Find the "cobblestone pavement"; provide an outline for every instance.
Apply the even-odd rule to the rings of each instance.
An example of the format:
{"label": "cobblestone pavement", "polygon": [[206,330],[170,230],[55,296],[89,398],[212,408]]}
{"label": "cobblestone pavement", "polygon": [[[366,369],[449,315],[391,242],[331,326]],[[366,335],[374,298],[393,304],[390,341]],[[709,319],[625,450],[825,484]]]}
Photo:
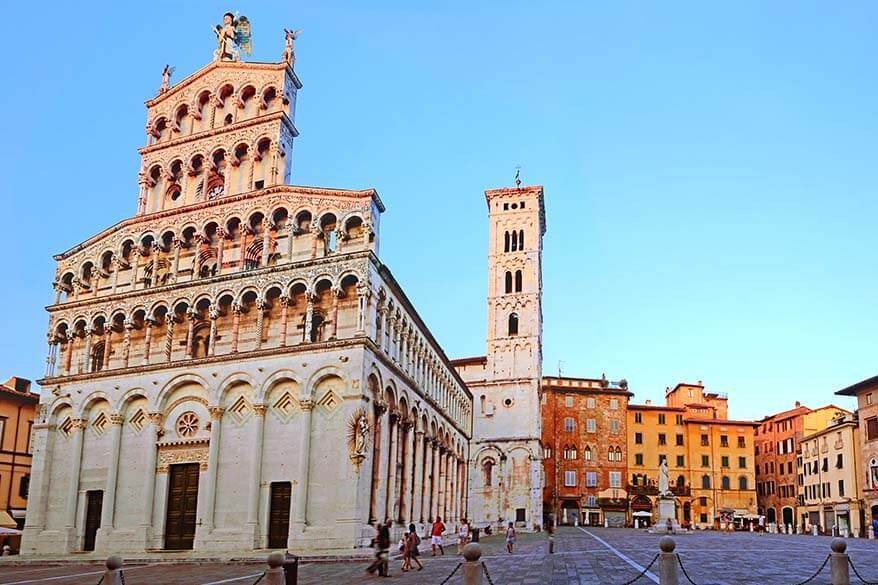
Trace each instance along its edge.
{"label": "cobblestone pavement", "polygon": [[[514,554],[505,553],[502,536],[482,538],[483,558],[494,585],[620,585],[633,578],[650,562],[658,551],[658,536],[628,529],[579,528],[561,527],[556,538],[556,554],[548,556],[546,534],[520,534]],[[699,585],[794,585],[810,577],[827,556],[831,539],[827,537],[793,536],[741,533],[726,535],[710,532],[676,537],[677,550],[690,577]],[[252,585],[266,565],[209,563],[205,564],[165,564],[125,566],[126,585]],[[0,585],[94,585],[101,576],[101,567],[93,565],[34,566],[4,566],[0,563]],[[305,563],[299,569],[299,585],[347,585],[385,581],[364,573],[366,562],[339,562],[335,563]],[[455,554],[457,547],[449,546],[445,556],[431,557],[426,546],[423,557],[425,570],[402,574],[399,559],[391,562],[393,582],[408,585],[440,585],[462,559]],[[878,541],[848,539],[848,552],[861,574],[869,581],[878,582]],[[828,565],[811,584],[830,585]],[[636,585],[656,584],[657,567],[652,567],[653,574],[642,577]],[[459,570],[447,585],[460,585],[462,576]],[[851,583],[859,583],[852,572]],[[681,584],[688,583],[681,574]]]}

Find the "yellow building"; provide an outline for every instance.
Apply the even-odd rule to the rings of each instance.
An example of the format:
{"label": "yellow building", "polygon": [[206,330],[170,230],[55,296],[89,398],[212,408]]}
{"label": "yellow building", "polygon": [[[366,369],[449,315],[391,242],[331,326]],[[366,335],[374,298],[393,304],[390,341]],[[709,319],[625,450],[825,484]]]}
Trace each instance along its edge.
{"label": "yellow building", "polygon": [[756,500],[753,448],[754,422],[729,420],[726,395],[708,392],[699,384],[679,384],[673,389],[666,390],[666,406],[628,404],[628,452],[630,508],[633,517],[654,520],[659,465],[662,459],[667,459],[672,492],[677,496],[677,519],[681,524],[701,528],[717,526],[721,513],[733,516],[737,527],[744,527],[755,518]]}
{"label": "yellow building", "polygon": [[[31,459],[30,438],[32,426],[34,422],[39,396],[30,392],[30,381],[23,378],[13,377],[0,385],[0,527],[19,529],[23,527],[30,481]],[[12,546],[17,546],[13,541]]]}
{"label": "yellow building", "polygon": [[862,501],[862,484],[860,480],[862,463],[856,418],[850,414],[837,417],[824,429],[803,437],[801,454],[797,462],[800,481],[799,496],[804,505],[799,509],[806,531],[811,531],[815,525],[821,534],[852,535],[865,536],[865,514]]}

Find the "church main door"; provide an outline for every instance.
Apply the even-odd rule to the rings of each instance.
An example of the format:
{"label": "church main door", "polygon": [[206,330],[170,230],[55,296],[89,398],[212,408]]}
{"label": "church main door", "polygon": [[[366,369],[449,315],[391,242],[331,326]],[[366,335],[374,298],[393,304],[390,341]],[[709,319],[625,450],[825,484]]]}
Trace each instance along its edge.
{"label": "church main door", "polygon": [[196,522],[196,512],[198,496],[199,464],[194,463],[170,465],[169,474],[169,485],[165,535],[165,548],[171,550],[184,550],[193,548]]}
{"label": "church main door", "polygon": [[268,547],[271,548],[286,548],[288,543],[289,524],[291,501],[291,482],[276,482],[271,484]]}
{"label": "church main door", "polygon": [[84,551],[93,551],[95,547],[96,532],[100,526],[101,520],[103,491],[98,490],[96,491],[86,491],[86,509],[85,530],[83,548]]}

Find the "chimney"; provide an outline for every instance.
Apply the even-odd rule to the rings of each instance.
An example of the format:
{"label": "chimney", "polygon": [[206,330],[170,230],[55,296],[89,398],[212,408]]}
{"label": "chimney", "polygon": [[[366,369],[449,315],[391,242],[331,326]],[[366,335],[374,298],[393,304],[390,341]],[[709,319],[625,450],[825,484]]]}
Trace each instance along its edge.
{"label": "chimney", "polygon": [[650,399],[647,399],[645,402],[646,405],[651,405],[651,403],[652,403]]}
{"label": "chimney", "polygon": [[797,408],[801,406],[801,405],[800,401],[795,401],[795,407]]}

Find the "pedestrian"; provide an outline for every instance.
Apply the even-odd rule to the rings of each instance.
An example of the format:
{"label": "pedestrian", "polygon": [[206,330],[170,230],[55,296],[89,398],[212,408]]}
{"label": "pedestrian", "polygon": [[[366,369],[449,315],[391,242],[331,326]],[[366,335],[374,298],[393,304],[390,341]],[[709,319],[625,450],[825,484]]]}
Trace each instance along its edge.
{"label": "pedestrian", "polygon": [[666,532],[670,535],[673,531],[673,523],[672,521],[669,517],[666,521]]}
{"label": "pedestrian", "polygon": [[431,546],[432,552],[431,556],[436,556],[436,548],[438,545],[441,555],[444,555],[444,548],[442,542],[442,536],[446,528],[442,521],[441,517],[437,516],[432,525],[431,532]]}
{"label": "pedestrian", "polygon": [[468,522],[464,517],[461,522],[458,532],[458,541],[457,545],[458,555],[462,554],[464,546],[467,544],[469,538],[470,532],[470,528]]}
{"label": "pedestrian", "polygon": [[376,573],[380,576],[389,577],[389,567],[388,560],[390,544],[390,532],[391,520],[377,526],[377,531],[376,535],[372,540],[373,547],[375,548],[375,559],[366,570],[370,575]]}
{"label": "pedestrian", "polygon": [[418,571],[423,570],[423,565],[419,559],[419,547],[421,540],[417,534],[415,524],[411,523],[408,528],[408,531],[404,537],[404,559],[403,571],[405,572],[413,569],[412,564],[413,560],[418,566]]}
{"label": "pedestrian", "polygon": [[513,547],[515,542],[516,532],[512,522],[509,522],[506,532],[506,548],[508,553],[511,554],[513,553]]}

